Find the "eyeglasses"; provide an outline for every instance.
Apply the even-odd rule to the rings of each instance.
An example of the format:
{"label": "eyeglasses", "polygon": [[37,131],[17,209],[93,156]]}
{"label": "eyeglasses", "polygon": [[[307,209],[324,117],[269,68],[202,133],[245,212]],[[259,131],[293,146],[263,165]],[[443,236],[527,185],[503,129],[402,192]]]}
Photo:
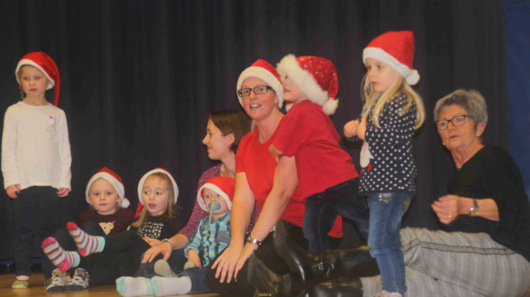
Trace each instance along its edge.
{"label": "eyeglasses", "polygon": [[452,119],[448,120],[439,120],[435,122],[435,124],[438,130],[443,130],[447,128],[449,123],[450,121],[454,127],[459,126],[460,126],[464,124],[466,120],[466,118],[471,118],[472,120],[472,117],[468,115],[457,115],[459,116],[454,116]]}
{"label": "eyeglasses", "polygon": [[269,89],[273,91],[272,87],[268,86],[256,86],[258,87],[250,88],[243,88],[237,91],[237,95],[240,97],[245,97],[250,95],[251,93],[251,91],[253,91],[255,95],[265,94]]}

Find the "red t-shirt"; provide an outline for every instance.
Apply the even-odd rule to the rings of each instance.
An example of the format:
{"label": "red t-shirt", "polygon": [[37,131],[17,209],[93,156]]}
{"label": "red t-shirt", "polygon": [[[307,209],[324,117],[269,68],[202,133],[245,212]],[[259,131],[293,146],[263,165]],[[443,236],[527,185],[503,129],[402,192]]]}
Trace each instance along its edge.
{"label": "red t-shirt", "polygon": [[[245,172],[249,186],[255,197],[258,206],[262,209],[265,201],[272,188],[275,169],[277,163],[274,157],[269,151],[269,147],[273,142],[276,136],[276,132],[266,143],[259,144],[258,127],[255,130],[247,134],[241,141],[236,154],[236,172],[239,173]],[[297,189],[291,198],[281,218],[286,221],[298,226],[303,227],[303,223],[305,211],[305,202],[302,198],[300,188]],[[330,234],[331,236],[338,237],[342,236],[340,220],[337,220]]]}
{"label": "red t-shirt", "polygon": [[323,112],[322,107],[308,100],[305,100],[294,105],[282,119],[276,131],[276,136],[273,142],[274,146],[288,157],[295,156],[299,183],[304,198],[324,191],[328,188],[357,177],[359,177],[350,155],[339,146],[340,138],[333,124],[327,115]]}

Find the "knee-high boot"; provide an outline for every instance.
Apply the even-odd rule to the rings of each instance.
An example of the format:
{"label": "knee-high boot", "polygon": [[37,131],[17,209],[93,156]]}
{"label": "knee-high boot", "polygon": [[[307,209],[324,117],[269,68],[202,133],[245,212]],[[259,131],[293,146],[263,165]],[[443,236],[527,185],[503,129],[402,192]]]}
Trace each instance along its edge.
{"label": "knee-high boot", "polygon": [[370,248],[364,245],[354,246],[342,249],[330,250],[320,253],[310,253],[298,245],[289,235],[284,223],[280,220],[276,225],[273,237],[274,247],[276,251],[288,266],[291,272],[297,272],[306,286],[312,284],[323,281],[337,278],[343,274],[350,277],[371,276],[379,274],[376,261],[369,255]]}

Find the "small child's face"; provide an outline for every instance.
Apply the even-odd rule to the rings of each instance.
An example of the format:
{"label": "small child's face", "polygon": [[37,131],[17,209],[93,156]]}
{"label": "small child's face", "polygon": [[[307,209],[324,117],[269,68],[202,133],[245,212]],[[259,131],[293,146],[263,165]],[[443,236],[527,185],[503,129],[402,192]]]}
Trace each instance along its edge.
{"label": "small child's face", "polygon": [[205,204],[208,209],[213,208],[213,214],[219,216],[226,214],[229,210],[226,202],[224,198],[223,198],[216,192],[208,188],[204,188],[202,192],[202,196]]}
{"label": "small child's face", "polygon": [[19,78],[21,85],[22,89],[28,97],[39,97],[44,95],[47,86],[49,82],[44,73],[35,67],[30,65],[25,65],[20,68],[19,73]]}
{"label": "small child's face", "polygon": [[145,181],[143,187],[142,197],[144,205],[149,213],[153,216],[159,216],[163,214],[166,210],[168,208],[170,191],[169,192],[167,181],[160,178],[156,176],[149,176]]}
{"label": "small child's face", "polygon": [[367,74],[367,78],[371,85],[374,91],[382,93],[388,90],[393,85],[399,74],[396,70],[387,64],[381,61],[371,58],[367,58],[366,61]]}
{"label": "small child's face", "polygon": [[121,200],[117,192],[110,182],[104,179],[100,178],[93,182],[89,190],[89,196],[92,207],[101,215],[110,215],[115,213],[118,209],[118,205]]}
{"label": "small child's face", "polygon": [[308,98],[306,98],[306,97],[290,78],[287,77],[282,81],[284,93],[283,94],[283,99],[294,103],[298,103],[303,100]]}

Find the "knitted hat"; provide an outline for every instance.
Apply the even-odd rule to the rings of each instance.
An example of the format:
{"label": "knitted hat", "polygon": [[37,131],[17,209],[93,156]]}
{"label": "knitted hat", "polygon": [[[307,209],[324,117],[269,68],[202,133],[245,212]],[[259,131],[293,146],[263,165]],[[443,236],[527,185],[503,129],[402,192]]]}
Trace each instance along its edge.
{"label": "knitted hat", "polygon": [[154,173],[162,173],[167,175],[171,181],[173,186],[174,191],[174,195],[173,199],[175,205],[177,202],[179,192],[177,184],[175,180],[171,174],[166,170],[162,168],[156,168],[152,170],[143,175],[143,176],[140,180],[138,186],[138,197],[139,201],[142,205],[144,204],[142,195],[143,191],[143,187],[145,182],[148,177]]}
{"label": "knitted hat", "polygon": [[363,63],[366,64],[366,58],[373,58],[388,64],[404,77],[406,82],[410,85],[414,85],[419,81],[420,77],[418,71],[413,69],[414,49],[415,49],[413,32],[409,31],[404,31],[394,32],[390,31],[383,34],[374,39],[363,51]]}
{"label": "knitted hat", "polygon": [[93,175],[89,181],[88,181],[85,193],[86,195],[86,201],[91,205],[91,201],[89,197],[90,188],[95,181],[99,179],[103,179],[109,182],[113,186],[121,200],[120,206],[123,208],[127,208],[131,203],[125,197],[125,192],[123,183],[121,177],[113,171],[106,167],[104,167],[97,172],[97,173]]}
{"label": "knitted hat", "polygon": [[231,210],[232,203],[231,201],[233,198],[235,187],[235,179],[228,177],[216,176],[218,177],[213,177],[206,181],[199,189],[197,196],[197,200],[200,207],[205,211],[209,211],[207,207],[204,202],[202,195],[203,189],[209,189],[215,192],[221,196],[225,201],[229,210]]}
{"label": "knitted hat", "polygon": [[312,56],[302,56],[297,58],[293,55],[289,54],[282,59],[277,65],[277,69],[283,80],[286,76],[294,83],[307,98],[313,102],[322,106],[325,113],[329,115],[334,114],[338,106],[338,99],[336,98],[338,90],[338,81],[336,69],[332,62],[324,58]]}
{"label": "knitted hat", "polygon": [[[281,81],[280,76],[274,67],[266,61],[262,59],[260,59],[255,62],[249,67],[244,70],[240,75],[237,82],[236,91],[241,89],[242,84],[245,79],[249,77],[254,77],[258,78],[262,80],[272,88],[275,92],[279,100],[278,107],[281,108],[283,101],[283,89]],[[242,100],[238,95],[238,100],[242,106]]]}
{"label": "knitted hat", "polygon": [[21,67],[25,65],[30,65],[35,67],[44,73],[49,82],[46,88],[47,91],[55,86],[54,105],[57,106],[59,102],[60,86],[60,74],[58,69],[54,61],[48,55],[43,52],[33,52],[27,54],[21,58],[17,65],[15,72],[16,78],[18,83],[20,84],[20,81],[18,73]]}

